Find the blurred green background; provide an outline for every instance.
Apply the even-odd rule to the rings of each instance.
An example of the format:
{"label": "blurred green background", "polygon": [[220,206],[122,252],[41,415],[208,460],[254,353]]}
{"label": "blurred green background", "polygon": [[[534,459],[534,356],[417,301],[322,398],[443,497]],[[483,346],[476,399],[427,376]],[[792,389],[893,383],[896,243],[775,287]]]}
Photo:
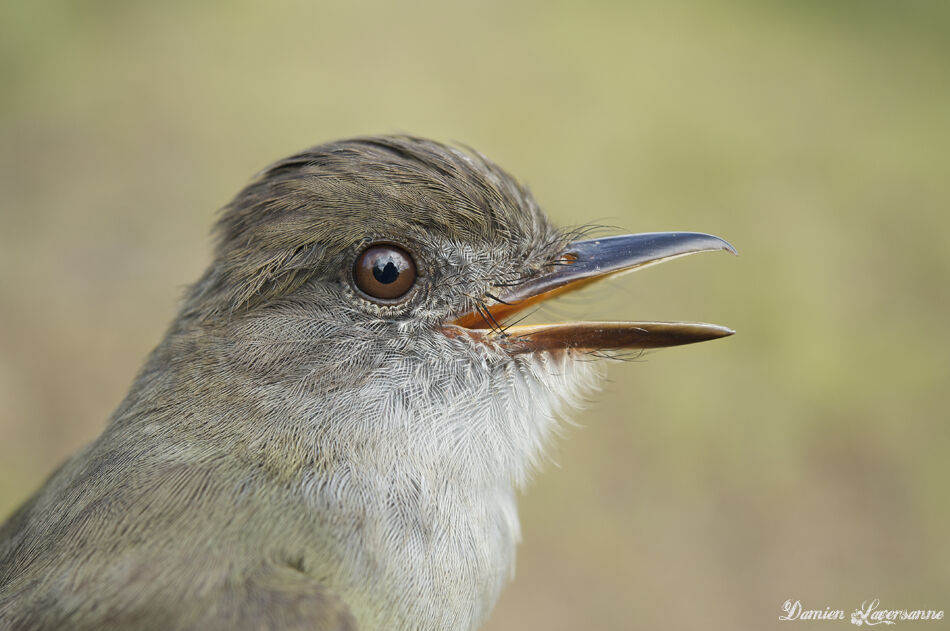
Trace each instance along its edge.
{"label": "blurred green background", "polygon": [[671,2],[268,3],[5,2],[0,10],[0,287],[0,514],[8,514],[68,454],[97,435],[175,311],[177,298],[209,261],[209,230],[217,210],[262,166],[308,145],[357,134],[405,132],[473,145],[527,183],[558,223],[606,222],[627,231],[688,230],[715,232],[736,244],[741,257],[706,254],[625,277],[552,306],[548,315],[614,319],[697,319],[729,325],[740,333],[727,340],[658,352],[610,368],[610,382],[579,420],[521,504],[524,532],[516,580],[503,594],[488,629],[778,629],[782,602],[799,598],[806,607],[851,610],[875,596],[889,607],[950,609],[950,74],[950,4],[943,2],[834,1],[776,2],[678,0]]}

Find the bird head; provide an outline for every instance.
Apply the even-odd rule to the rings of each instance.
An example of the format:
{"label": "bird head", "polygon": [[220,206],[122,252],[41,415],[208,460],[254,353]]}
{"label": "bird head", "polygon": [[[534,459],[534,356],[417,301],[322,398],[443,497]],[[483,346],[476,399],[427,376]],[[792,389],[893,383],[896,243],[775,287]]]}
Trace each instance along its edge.
{"label": "bird head", "polygon": [[669,346],[730,335],[729,329],[702,324],[630,322],[511,325],[515,314],[544,300],[613,275],[694,252],[733,249],[719,238],[696,233],[659,233],[591,239],[553,227],[527,189],[482,155],[410,137],[371,137],[320,145],[281,161],[259,174],[224,210],[217,227],[217,250],[212,266],[188,294],[173,334],[178,361],[190,375],[197,365],[214,373],[236,418],[259,417],[240,408],[253,405],[279,418],[268,431],[282,427],[294,436],[306,435],[321,457],[379,471],[437,467],[461,484],[522,483],[539,459],[565,405],[575,405],[600,377],[599,362],[587,361],[596,350]]}

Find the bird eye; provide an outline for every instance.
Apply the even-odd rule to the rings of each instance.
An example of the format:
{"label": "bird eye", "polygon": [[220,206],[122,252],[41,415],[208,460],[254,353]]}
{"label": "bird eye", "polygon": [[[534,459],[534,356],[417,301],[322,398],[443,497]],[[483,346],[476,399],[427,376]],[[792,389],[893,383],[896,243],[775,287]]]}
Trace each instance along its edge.
{"label": "bird eye", "polygon": [[353,271],[354,282],[357,288],[369,297],[380,302],[395,302],[409,291],[415,282],[417,275],[415,264],[408,252],[397,246],[389,244],[374,244],[365,249],[356,260]]}

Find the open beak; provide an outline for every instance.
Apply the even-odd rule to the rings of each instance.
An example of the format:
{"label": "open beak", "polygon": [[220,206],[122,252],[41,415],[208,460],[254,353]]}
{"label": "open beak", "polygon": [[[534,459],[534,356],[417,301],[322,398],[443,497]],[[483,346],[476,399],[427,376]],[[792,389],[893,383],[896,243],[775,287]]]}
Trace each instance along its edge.
{"label": "open beak", "polygon": [[[577,322],[550,324],[503,326],[503,321],[523,310],[553,297],[578,289],[599,280],[698,252],[723,250],[736,254],[736,250],[726,241],[708,234],[683,232],[663,232],[616,236],[570,243],[548,269],[523,281],[499,288],[490,296],[493,302],[450,323],[474,337],[491,338],[493,342],[503,343],[514,353],[561,349],[590,350],[667,347],[709,340],[731,335],[735,332],[725,327],[704,323],[630,322]],[[460,332],[458,328],[446,327],[449,334]]]}

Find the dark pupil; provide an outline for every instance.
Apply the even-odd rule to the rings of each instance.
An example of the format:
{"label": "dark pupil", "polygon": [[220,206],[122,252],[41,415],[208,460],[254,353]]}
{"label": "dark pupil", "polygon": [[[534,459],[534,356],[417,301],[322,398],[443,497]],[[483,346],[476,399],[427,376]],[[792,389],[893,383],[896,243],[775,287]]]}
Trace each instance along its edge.
{"label": "dark pupil", "polygon": [[383,266],[383,261],[377,260],[373,266],[373,275],[376,280],[383,284],[389,284],[397,280],[400,272],[395,263],[391,260],[387,260]]}

